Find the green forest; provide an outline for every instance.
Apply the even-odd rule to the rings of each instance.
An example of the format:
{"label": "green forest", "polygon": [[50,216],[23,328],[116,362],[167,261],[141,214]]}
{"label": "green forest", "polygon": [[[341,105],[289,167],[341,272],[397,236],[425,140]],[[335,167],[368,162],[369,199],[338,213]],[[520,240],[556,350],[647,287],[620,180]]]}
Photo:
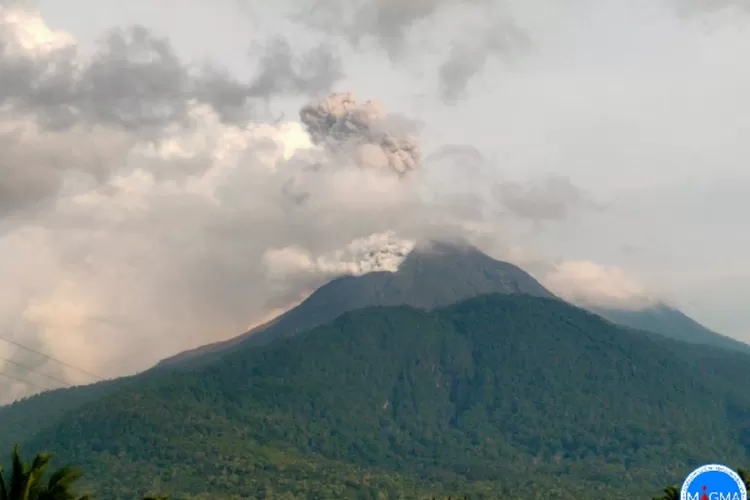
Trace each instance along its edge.
{"label": "green forest", "polygon": [[[166,370],[122,380],[55,417],[48,425],[25,433],[21,449],[49,451],[86,472],[79,483],[83,491],[111,500],[137,499],[150,492],[166,492],[173,499],[447,498],[594,499],[670,498],[664,486],[678,484],[694,467],[717,460],[737,468],[748,462],[750,398],[743,389],[750,362],[745,354],[695,346],[618,326],[559,300],[517,295],[487,295],[429,312],[407,307],[378,307],[350,312],[305,334],[228,354],[219,361],[189,370]],[[41,422],[46,403],[41,397],[0,410],[0,429],[6,416],[18,428],[21,408],[34,409],[29,422]],[[13,435],[0,432],[0,441],[5,447]]]}
{"label": "green forest", "polygon": [[[50,466],[53,455],[49,453],[37,453],[30,463],[25,462],[17,445],[11,456],[11,467],[7,476],[0,467],[0,500],[94,500],[95,496],[89,493],[81,493],[80,482],[82,475],[80,469],[70,466],[65,466],[58,469],[50,470]],[[332,488],[328,490],[327,494],[336,496],[326,497],[322,496],[322,491],[315,492],[309,491],[295,495],[288,492],[276,495],[273,489],[269,488],[257,493],[255,498],[372,498],[376,499],[425,497],[434,499],[441,498],[499,498],[499,493],[493,491],[492,485],[485,485],[484,491],[476,491],[471,493],[447,495],[443,492],[431,495],[423,491],[414,490],[409,488],[405,489],[396,484],[388,486],[383,485],[377,490],[368,489],[362,485],[351,484],[348,489]],[[676,500],[680,498],[680,489],[672,485],[664,488],[662,495],[651,500]],[[169,500],[169,495],[162,493],[147,493],[142,500]],[[737,469],[738,473],[747,489],[750,476],[744,469]],[[514,492],[503,494],[503,498],[519,498]]]}

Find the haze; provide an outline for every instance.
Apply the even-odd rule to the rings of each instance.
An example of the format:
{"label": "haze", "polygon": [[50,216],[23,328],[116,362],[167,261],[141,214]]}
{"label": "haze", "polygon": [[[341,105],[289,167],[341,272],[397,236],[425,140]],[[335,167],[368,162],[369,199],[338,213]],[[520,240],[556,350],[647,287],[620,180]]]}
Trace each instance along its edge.
{"label": "haze", "polygon": [[[744,3],[714,3],[689,0],[458,1],[277,2],[273,9],[241,2],[165,2],[89,0],[6,2],[0,3],[0,320],[3,335],[107,378],[132,373],[181,350],[230,337],[272,317],[336,275],[394,268],[417,240],[435,237],[463,237],[496,257],[522,265],[560,296],[579,302],[631,308],[666,300],[720,333],[750,342],[750,315],[743,298],[750,285],[750,238],[743,229],[750,209],[750,144],[745,139],[750,113],[750,25]],[[355,157],[316,143],[300,121],[299,109],[337,92],[349,92],[358,103],[380,100],[391,135],[419,138],[420,164],[409,175],[359,164]],[[9,345],[0,344],[3,357],[40,364]],[[90,382],[79,372],[48,370],[74,383]],[[19,384],[2,389],[13,398],[32,390]]]}

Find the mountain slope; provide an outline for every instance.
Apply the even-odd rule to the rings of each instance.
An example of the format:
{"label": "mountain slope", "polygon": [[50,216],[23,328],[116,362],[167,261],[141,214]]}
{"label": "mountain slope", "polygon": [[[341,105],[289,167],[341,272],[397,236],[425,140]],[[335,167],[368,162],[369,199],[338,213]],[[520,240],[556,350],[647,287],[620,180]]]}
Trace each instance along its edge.
{"label": "mountain slope", "polygon": [[[419,248],[410,254],[397,273],[373,273],[359,277],[345,277],[334,280],[314,293],[300,306],[271,321],[235,338],[184,352],[161,362],[157,367],[190,366],[209,362],[246,340],[250,343],[263,344],[278,335],[297,333],[329,321],[346,311],[377,305],[399,305],[403,303],[425,308],[445,305],[483,293],[498,292],[519,292],[542,296],[552,295],[525,272],[512,265],[497,261],[473,248],[452,244],[433,242]],[[19,437],[30,435],[53,424],[65,413],[112,390],[117,384],[106,382],[93,388],[81,387],[47,392],[7,407],[0,407],[0,445],[16,440],[15,434],[3,433],[2,429],[17,429]],[[190,363],[184,363],[194,358],[198,358]]]}
{"label": "mountain slope", "polygon": [[[405,498],[419,498],[419,494],[484,492],[484,498],[508,497],[577,499],[650,497],[662,484],[678,478],[696,464],[718,459],[735,466],[748,459],[750,398],[743,389],[750,362],[747,356],[691,345],[617,327],[599,317],[558,300],[519,295],[489,295],[430,312],[407,307],[380,307],[346,313],[331,323],[306,333],[256,348],[239,350],[199,370],[162,372],[73,411],[56,426],[26,443],[30,448],[48,448],[87,469],[100,497],[118,500],[153,487],[155,482],[179,498],[259,497],[269,490],[302,499],[316,467],[337,467],[348,474],[350,491],[335,498],[376,498],[390,483]],[[332,477],[330,485],[315,483],[319,497],[323,488],[344,488]]]}
{"label": "mountain slope", "polygon": [[496,260],[472,247],[446,243],[432,242],[410,253],[396,272],[376,272],[357,277],[347,276],[335,279],[317,290],[301,304],[269,323],[233,339],[184,352],[162,361],[161,366],[178,364],[203,355],[227,351],[239,345],[262,345],[278,337],[295,335],[332,320],[344,312],[375,306],[407,305],[426,310],[448,305],[479,295],[493,293],[523,294],[552,298],[552,294],[527,273],[514,265]]}
{"label": "mountain slope", "polygon": [[[261,344],[275,337],[296,333],[331,320],[345,311],[376,305],[398,305],[406,303],[425,309],[448,304],[486,292],[512,293],[517,292],[543,297],[552,295],[523,271],[512,265],[497,261],[475,249],[446,244],[433,244],[432,248],[421,248],[411,253],[397,273],[375,273],[359,277],[345,277],[333,281],[315,293],[301,306],[262,326],[247,334],[222,343],[205,346],[161,363],[162,367],[178,366],[193,367],[208,363],[246,341],[246,345]],[[126,378],[89,387],[81,387],[48,392],[10,406],[0,407],[0,445],[6,448],[16,440],[23,439],[53,425],[67,413],[116,389],[120,383],[130,383]],[[711,341],[713,332],[706,336],[687,336],[683,333],[698,325],[677,311],[657,316],[661,321],[652,321],[654,315],[648,312],[628,314],[621,311],[598,309],[597,313],[615,322],[637,328],[643,328],[671,337],[713,345],[723,345]],[[726,345],[733,344],[743,350],[743,345],[727,339]],[[137,381],[151,373],[147,372],[131,378]]]}
{"label": "mountain slope", "polygon": [[122,383],[125,379],[118,381],[106,381],[90,385],[49,391],[0,407],[0,450],[10,450],[15,443],[32,437],[40,430],[50,426],[69,412],[89,402],[100,398]]}
{"label": "mountain slope", "polygon": [[708,345],[746,353],[750,353],[750,345],[712,331],[697,322],[678,310],[665,305],[660,304],[641,310],[630,310],[606,308],[587,308],[590,310],[617,324],[641,330],[651,331],[665,336],[686,342],[696,344]]}

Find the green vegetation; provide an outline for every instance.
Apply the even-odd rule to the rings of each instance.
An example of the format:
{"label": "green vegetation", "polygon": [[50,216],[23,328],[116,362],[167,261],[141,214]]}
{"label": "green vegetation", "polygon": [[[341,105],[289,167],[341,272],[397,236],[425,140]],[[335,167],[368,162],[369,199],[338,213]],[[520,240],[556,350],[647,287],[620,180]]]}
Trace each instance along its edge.
{"label": "green vegetation", "polygon": [[106,500],[141,498],[146,491],[169,491],[173,499],[288,498],[421,498],[469,495],[473,498],[572,499],[650,498],[667,482],[677,481],[698,465],[719,459],[728,464],[748,463],[750,399],[743,387],[750,361],[745,355],[672,341],[656,335],[620,329],[597,316],[556,300],[517,295],[490,295],[429,312],[406,307],[382,307],[352,312],[308,333],[230,354],[217,363],[192,370],[164,371],[130,380],[61,417],[54,426],[25,441],[24,446],[50,450],[87,470],[86,488]]}
{"label": "green vegetation", "polygon": [[123,378],[117,380],[98,383],[90,385],[45,392],[0,408],[0,450],[12,448],[15,443],[27,440],[43,429],[53,425],[71,411],[89,402],[100,398],[110,391],[125,384],[131,378]]}
{"label": "green vegetation", "polygon": [[80,496],[74,492],[74,486],[81,476],[80,470],[70,467],[64,467],[55,471],[46,478],[52,457],[50,453],[41,453],[37,454],[31,464],[26,464],[20,455],[18,446],[16,446],[11,457],[11,464],[10,474],[7,478],[0,466],[0,500],[89,500],[87,495]]}
{"label": "green vegetation", "polygon": [[[681,491],[680,490],[680,486],[675,485],[671,485],[666,487],[663,491],[663,495],[659,497],[655,497],[651,500],[679,500]],[[746,488],[750,491],[750,475],[746,470],[742,469],[737,469],[738,474],[742,480]]]}
{"label": "green vegetation", "polygon": [[243,346],[267,344],[275,339],[295,335],[332,321],[343,313],[370,307],[406,305],[426,310],[447,306],[479,295],[495,293],[518,294],[552,298],[552,294],[523,270],[509,263],[498,261],[472,247],[433,242],[425,248],[411,252],[396,272],[375,272],[360,276],[346,276],[335,279],[318,289],[302,303],[271,322],[230,341],[206,346],[163,360],[160,366],[199,366],[215,360],[222,354]]}
{"label": "green vegetation", "polygon": [[[16,445],[11,457],[10,473],[7,478],[0,466],[0,500],[92,500],[91,496],[87,494],[83,495],[76,493],[76,485],[83,476],[79,469],[69,466],[62,467],[49,474],[48,473],[53,456],[51,453],[37,453],[31,464],[27,464],[21,457],[18,445]],[[169,500],[167,495],[159,494],[147,494],[142,500]]]}
{"label": "green vegetation", "polygon": [[709,345],[750,354],[750,345],[712,331],[703,326],[676,309],[663,305],[656,305],[642,310],[631,310],[604,308],[589,308],[594,312],[619,325],[657,333],[667,337],[695,344]]}
{"label": "green vegetation", "polygon": [[[81,473],[78,469],[68,466],[54,471],[45,482],[52,455],[48,453],[38,453],[30,465],[26,464],[21,456],[17,445],[11,457],[12,469],[8,480],[0,467],[0,500],[92,500],[92,495],[79,496],[75,492],[75,484],[81,479]],[[312,488],[307,481],[298,488],[299,494],[281,493],[280,498],[339,498],[353,496],[360,498],[405,498],[409,495],[414,498],[420,497],[431,498],[467,498],[469,493],[446,495],[444,489],[439,493],[431,496],[427,493],[414,490],[406,491],[380,484],[378,480],[371,481],[372,475],[367,473],[364,478],[368,488],[356,481],[350,481],[347,488],[336,487]],[[486,484],[481,488],[475,484],[472,488],[471,497],[493,498],[501,494],[493,484]],[[678,486],[669,486],[663,489],[663,495],[651,500],[680,500],[680,490]],[[277,496],[273,488],[266,488],[255,491],[255,498],[273,498]],[[169,500],[169,495],[149,493],[144,496],[142,500]],[[744,469],[737,469],[738,473],[747,488],[750,476]],[[556,498],[571,497],[572,492],[559,490],[553,492]],[[517,491],[505,493],[508,498],[520,498]],[[537,485],[537,491],[542,490],[542,485]],[[325,475],[327,470],[318,471]]]}

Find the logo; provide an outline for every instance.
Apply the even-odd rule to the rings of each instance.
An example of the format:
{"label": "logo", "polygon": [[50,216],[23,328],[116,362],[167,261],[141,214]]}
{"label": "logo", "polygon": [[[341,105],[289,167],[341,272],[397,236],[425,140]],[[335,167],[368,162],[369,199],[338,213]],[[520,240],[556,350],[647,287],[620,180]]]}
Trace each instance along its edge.
{"label": "logo", "polygon": [[681,493],[681,500],[748,500],[747,490],[742,480],[736,472],[726,466],[717,464],[707,464],[696,469],[687,477],[682,486]]}

